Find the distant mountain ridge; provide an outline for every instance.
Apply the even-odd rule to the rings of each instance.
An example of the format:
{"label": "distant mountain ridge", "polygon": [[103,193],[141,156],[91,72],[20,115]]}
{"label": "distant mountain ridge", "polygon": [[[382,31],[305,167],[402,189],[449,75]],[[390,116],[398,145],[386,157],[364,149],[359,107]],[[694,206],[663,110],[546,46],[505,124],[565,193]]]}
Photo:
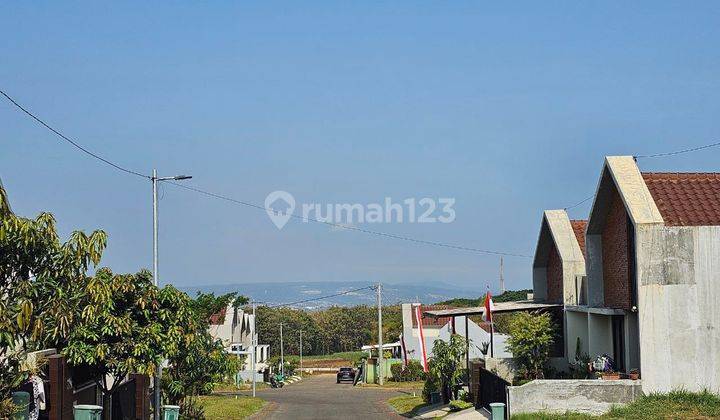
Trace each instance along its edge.
{"label": "distant mountain ridge", "polygon": [[[376,291],[372,289],[366,289],[319,300],[312,300],[325,296],[342,293],[373,285],[368,282],[281,282],[279,283],[258,283],[224,284],[197,286],[177,286],[181,290],[187,292],[192,296],[199,292],[220,294],[234,292],[250,297],[253,300],[268,305],[276,305],[307,300],[313,301],[297,303],[289,306],[308,309],[319,309],[334,306],[376,305]],[[403,283],[399,284],[383,284],[383,305],[389,305],[419,301],[427,304],[462,297],[476,299],[484,293],[480,290],[470,290],[466,288],[459,288],[443,282],[438,282],[431,284],[423,284],[419,285]]]}

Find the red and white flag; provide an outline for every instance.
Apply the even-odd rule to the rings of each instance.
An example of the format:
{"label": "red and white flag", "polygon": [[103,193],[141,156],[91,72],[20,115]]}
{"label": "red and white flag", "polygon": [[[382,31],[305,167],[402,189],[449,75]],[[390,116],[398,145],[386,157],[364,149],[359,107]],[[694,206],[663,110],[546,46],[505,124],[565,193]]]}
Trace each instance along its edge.
{"label": "red and white flag", "polygon": [[425,347],[425,340],[423,330],[420,305],[418,304],[415,308],[415,314],[418,327],[419,349],[419,353],[420,361],[423,367],[423,371],[427,373],[429,371],[428,367],[427,358]]}
{"label": "red and white flag", "polygon": [[485,299],[484,310],[483,319],[487,322],[492,322],[492,312],[494,311],[494,307],[491,294],[490,291],[487,291]]}

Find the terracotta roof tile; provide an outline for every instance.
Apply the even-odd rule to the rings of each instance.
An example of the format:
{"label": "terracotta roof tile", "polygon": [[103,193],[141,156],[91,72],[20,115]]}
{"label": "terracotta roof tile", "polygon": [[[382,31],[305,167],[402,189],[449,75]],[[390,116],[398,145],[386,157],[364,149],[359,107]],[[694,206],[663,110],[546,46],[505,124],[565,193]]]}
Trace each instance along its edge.
{"label": "terracotta roof tile", "polygon": [[570,222],[578,242],[580,248],[583,254],[585,254],[585,232],[587,224],[587,220],[571,220]]}
{"label": "terracotta roof tile", "polygon": [[221,311],[210,316],[210,320],[209,321],[210,325],[221,325],[224,323],[226,312],[226,307],[224,307],[220,310]]}
{"label": "terracotta roof tile", "polygon": [[[422,322],[423,326],[434,326],[441,327],[451,321],[452,317],[442,317],[438,318],[426,317],[421,317]],[[451,307],[447,305],[422,305],[421,310],[423,314],[428,311],[450,309]],[[413,315],[412,317],[413,327],[417,327],[417,322],[415,318],[414,311],[413,307]]]}
{"label": "terracotta roof tile", "polygon": [[720,173],[642,173],[645,182],[666,224],[670,226],[705,226],[720,225]]}

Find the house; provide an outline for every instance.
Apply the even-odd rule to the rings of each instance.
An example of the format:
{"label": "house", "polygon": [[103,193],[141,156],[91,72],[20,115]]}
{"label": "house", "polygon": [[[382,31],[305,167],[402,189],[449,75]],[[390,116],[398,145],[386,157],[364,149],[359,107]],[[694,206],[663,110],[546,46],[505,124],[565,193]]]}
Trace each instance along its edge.
{"label": "house", "polygon": [[[234,307],[231,301],[227,306],[211,316],[208,331],[216,339],[221,340],[225,348],[229,353],[240,354],[248,354],[252,347],[252,334],[254,327],[254,314],[246,313],[243,309]],[[266,363],[269,356],[269,345],[264,345],[258,344],[255,349],[256,365],[257,370],[261,370],[267,367]],[[247,356],[242,370],[250,370],[251,358]]]}
{"label": "house", "polygon": [[[691,391],[709,390],[720,393],[720,239],[720,173],[642,173],[632,156],[612,156],[605,159],[591,211],[585,229],[585,274],[570,237],[566,217],[559,211],[545,212],[533,273],[535,300],[546,301],[557,300],[561,294],[566,315],[564,331],[567,350],[574,349],[576,337],[580,338],[582,351],[592,356],[604,353],[614,356],[620,372],[639,367],[644,392],[665,392],[681,388]],[[557,256],[552,255],[550,244],[554,244]],[[580,250],[582,240],[575,234]],[[563,291],[557,290],[561,278]]]}
{"label": "house", "polygon": [[[421,319],[425,341],[425,350],[428,357],[432,357],[432,349],[435,341],[439,339],[448,341],[451,334],[456,333],[469,338],[470,342],[469,349],[469,358],[480,358],[484,357],[480,350],[482,343],[490,343],[490,328],[486,323],[477,324],[467,316],[433,316],[433,312],[452,311],[453,309],[448,306],[440,305],[421,305]],[[418,304],[402,303],[403,333],[408,359],[420,360],[419,343],[419,330],[416,318],[414,314],[414,306]],[[494,352],[496,357],[512,357],[505,347],[507,336],[497,332],[493,334]],[[465,327],[467,319],[467,332]]]}
{"label": "house", "polygon": [[571,220],[565,210],[546,210],[543,215],[533,263],[533,301],[561,304],[566,309],[556,316],[562,324],[560,335],[563,340],[556,340],[560,348],[554,350],[553,356],[564,357],[570,364],[575,360],[578,338],[583,354],[596,354],[588,351],[589,343],[587,333],[587,315],[566,310],[578,304],[578,296],[584,296],[581,279],[586,275],[585,260],[585,236],[586,220]]}

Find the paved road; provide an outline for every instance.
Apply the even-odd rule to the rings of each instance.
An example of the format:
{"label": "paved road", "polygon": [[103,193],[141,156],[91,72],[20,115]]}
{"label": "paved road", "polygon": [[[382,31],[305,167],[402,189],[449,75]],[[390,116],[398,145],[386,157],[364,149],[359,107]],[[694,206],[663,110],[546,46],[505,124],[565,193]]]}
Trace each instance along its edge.
{"label": "paved road", "polygon": [[352,384],[336,384],[335,375],[317,375],[308,377],[294,384],[287,385],[281,389],[265,389],[257,392],[257,396],[270,402],[269,407],[264,410],[256,417],[262,419],[344,419],[403,419],[385,402],[390,398],[401,393],[396,391],[381,389],[353,387]]}

